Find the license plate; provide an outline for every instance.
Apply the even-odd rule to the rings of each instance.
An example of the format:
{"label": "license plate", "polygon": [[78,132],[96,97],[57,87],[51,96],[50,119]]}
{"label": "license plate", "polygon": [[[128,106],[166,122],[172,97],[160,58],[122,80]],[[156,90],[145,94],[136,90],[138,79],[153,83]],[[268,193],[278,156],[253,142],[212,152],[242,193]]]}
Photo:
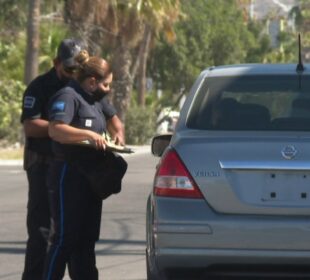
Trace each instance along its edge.
{"label": "license plate", "polygon": [[290,172],[284,173],[271,172],[268,174],[266,174],[265,182],[264,182],[262,190],[262,201],[303,201],[305,202],[310,200],[310,174],[305,172],[291,173]]}

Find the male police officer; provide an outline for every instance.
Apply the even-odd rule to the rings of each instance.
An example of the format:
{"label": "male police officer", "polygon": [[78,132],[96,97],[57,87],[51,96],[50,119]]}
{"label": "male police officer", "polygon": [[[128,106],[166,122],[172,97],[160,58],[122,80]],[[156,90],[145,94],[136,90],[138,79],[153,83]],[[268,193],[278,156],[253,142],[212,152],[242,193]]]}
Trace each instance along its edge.
{"label": "male police officer", "polygon": [[49,162],[52,158],[51,141],[48,135],[48,103],[50,98],[72,78],[76,65],[74,58],[86,46],[82,41],[74,39],[64,39],[58,47],[57,57],[53,61],[54,67],[44,74],[34,79],[27,88],[24,94],[21,119],[24,129],[26,139],[26,143],[24,153],[24,169],[26,170],[29,185],[27,223],[28,237],[25,260],[25,265],[22,280],[37,280],[42,279],[43,268],[47,244],[45,239],[42,233],[42,229],[49,228],[50,221],[46,181],[46,176]]}

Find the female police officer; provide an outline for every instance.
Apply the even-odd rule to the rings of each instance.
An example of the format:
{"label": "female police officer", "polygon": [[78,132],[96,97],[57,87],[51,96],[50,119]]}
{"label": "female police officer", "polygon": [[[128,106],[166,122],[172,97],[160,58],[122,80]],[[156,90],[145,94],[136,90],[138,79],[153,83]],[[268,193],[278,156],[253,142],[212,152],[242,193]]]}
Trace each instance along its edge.
{"label": "female police officer", "polygon": [[[98,280],[98,272],[95,259],[95,242],[99,239],[102,200],[96,197],[89,186],[88,182],[77,166],[76,162],[95,162],[100,154],[104,153],[106,142],[102,134],[108,128],[112,128],[110,132],[116,136],[118,142],[124,144],[123,131],[115,110],[107,101],[105,96],[109,91],[113,76],[108,63],[99,57],[89,57],[87,51],[81,51],[75,59],[80,66],[76,76],[76,80],[72,81],[64,88],[60,90],[50,102],[50,117],[49,134],[53,140],[53,148],[55,159],[51,166],[48,177],[50,206],[52,220],[50,242],[45,264],[44,279],[51,280],[57,280],[61,278],[65,269],[65,265],[70,256],[74,255],[75,261],[70,261],[71,269],[70,277],[75,280],[81,279]],[[86,140],[94,144],[96,149],[76,144]]]}

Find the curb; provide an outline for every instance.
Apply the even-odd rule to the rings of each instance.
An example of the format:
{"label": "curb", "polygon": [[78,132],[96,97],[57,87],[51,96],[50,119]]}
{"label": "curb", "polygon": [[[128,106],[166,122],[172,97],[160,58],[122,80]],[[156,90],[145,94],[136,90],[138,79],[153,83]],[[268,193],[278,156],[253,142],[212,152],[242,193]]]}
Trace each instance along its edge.
{"label": "curb", "polygon": [[131,154],[122,154],[120,155],[127,156],[131,156],[141,154],[147,154],[147,153],[151,154],[151,149],[150,145],[138,146],[136,146],[128,145],[128,148],[130,148],[135,152]]}
{"label": "curb", "polygon": [[[133,146],[129,145],[128,147],[132,149],[135,152],[131,154],[120,154],[124,157],[128,157],[143,154],[151,154],[151,150],[150,145],[138,146]],[[23,165],[23,161],[22,159],[14,160],[1,160],[0,158],[0,166],[21,166]]]}
{"label": "curb", "polygon": [[23,160],[0,160],[0,166],[22,166],[23,164]]}

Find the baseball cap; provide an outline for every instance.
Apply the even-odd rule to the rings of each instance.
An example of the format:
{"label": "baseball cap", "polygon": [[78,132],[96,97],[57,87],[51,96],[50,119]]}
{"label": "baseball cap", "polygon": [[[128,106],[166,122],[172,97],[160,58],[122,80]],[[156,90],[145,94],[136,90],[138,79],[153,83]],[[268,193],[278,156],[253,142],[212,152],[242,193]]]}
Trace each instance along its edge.
{"label": "baseball cap", "polygon": [[86,49],[87,49],[86,43],[81,40],[77,39],[69,38],[68,39],[64,39],[60,44],[57,51],[57,58],[62,62],[65,67],[73,67],[77,66],[77,64],[74,59],[74,58],[81,50]]}

